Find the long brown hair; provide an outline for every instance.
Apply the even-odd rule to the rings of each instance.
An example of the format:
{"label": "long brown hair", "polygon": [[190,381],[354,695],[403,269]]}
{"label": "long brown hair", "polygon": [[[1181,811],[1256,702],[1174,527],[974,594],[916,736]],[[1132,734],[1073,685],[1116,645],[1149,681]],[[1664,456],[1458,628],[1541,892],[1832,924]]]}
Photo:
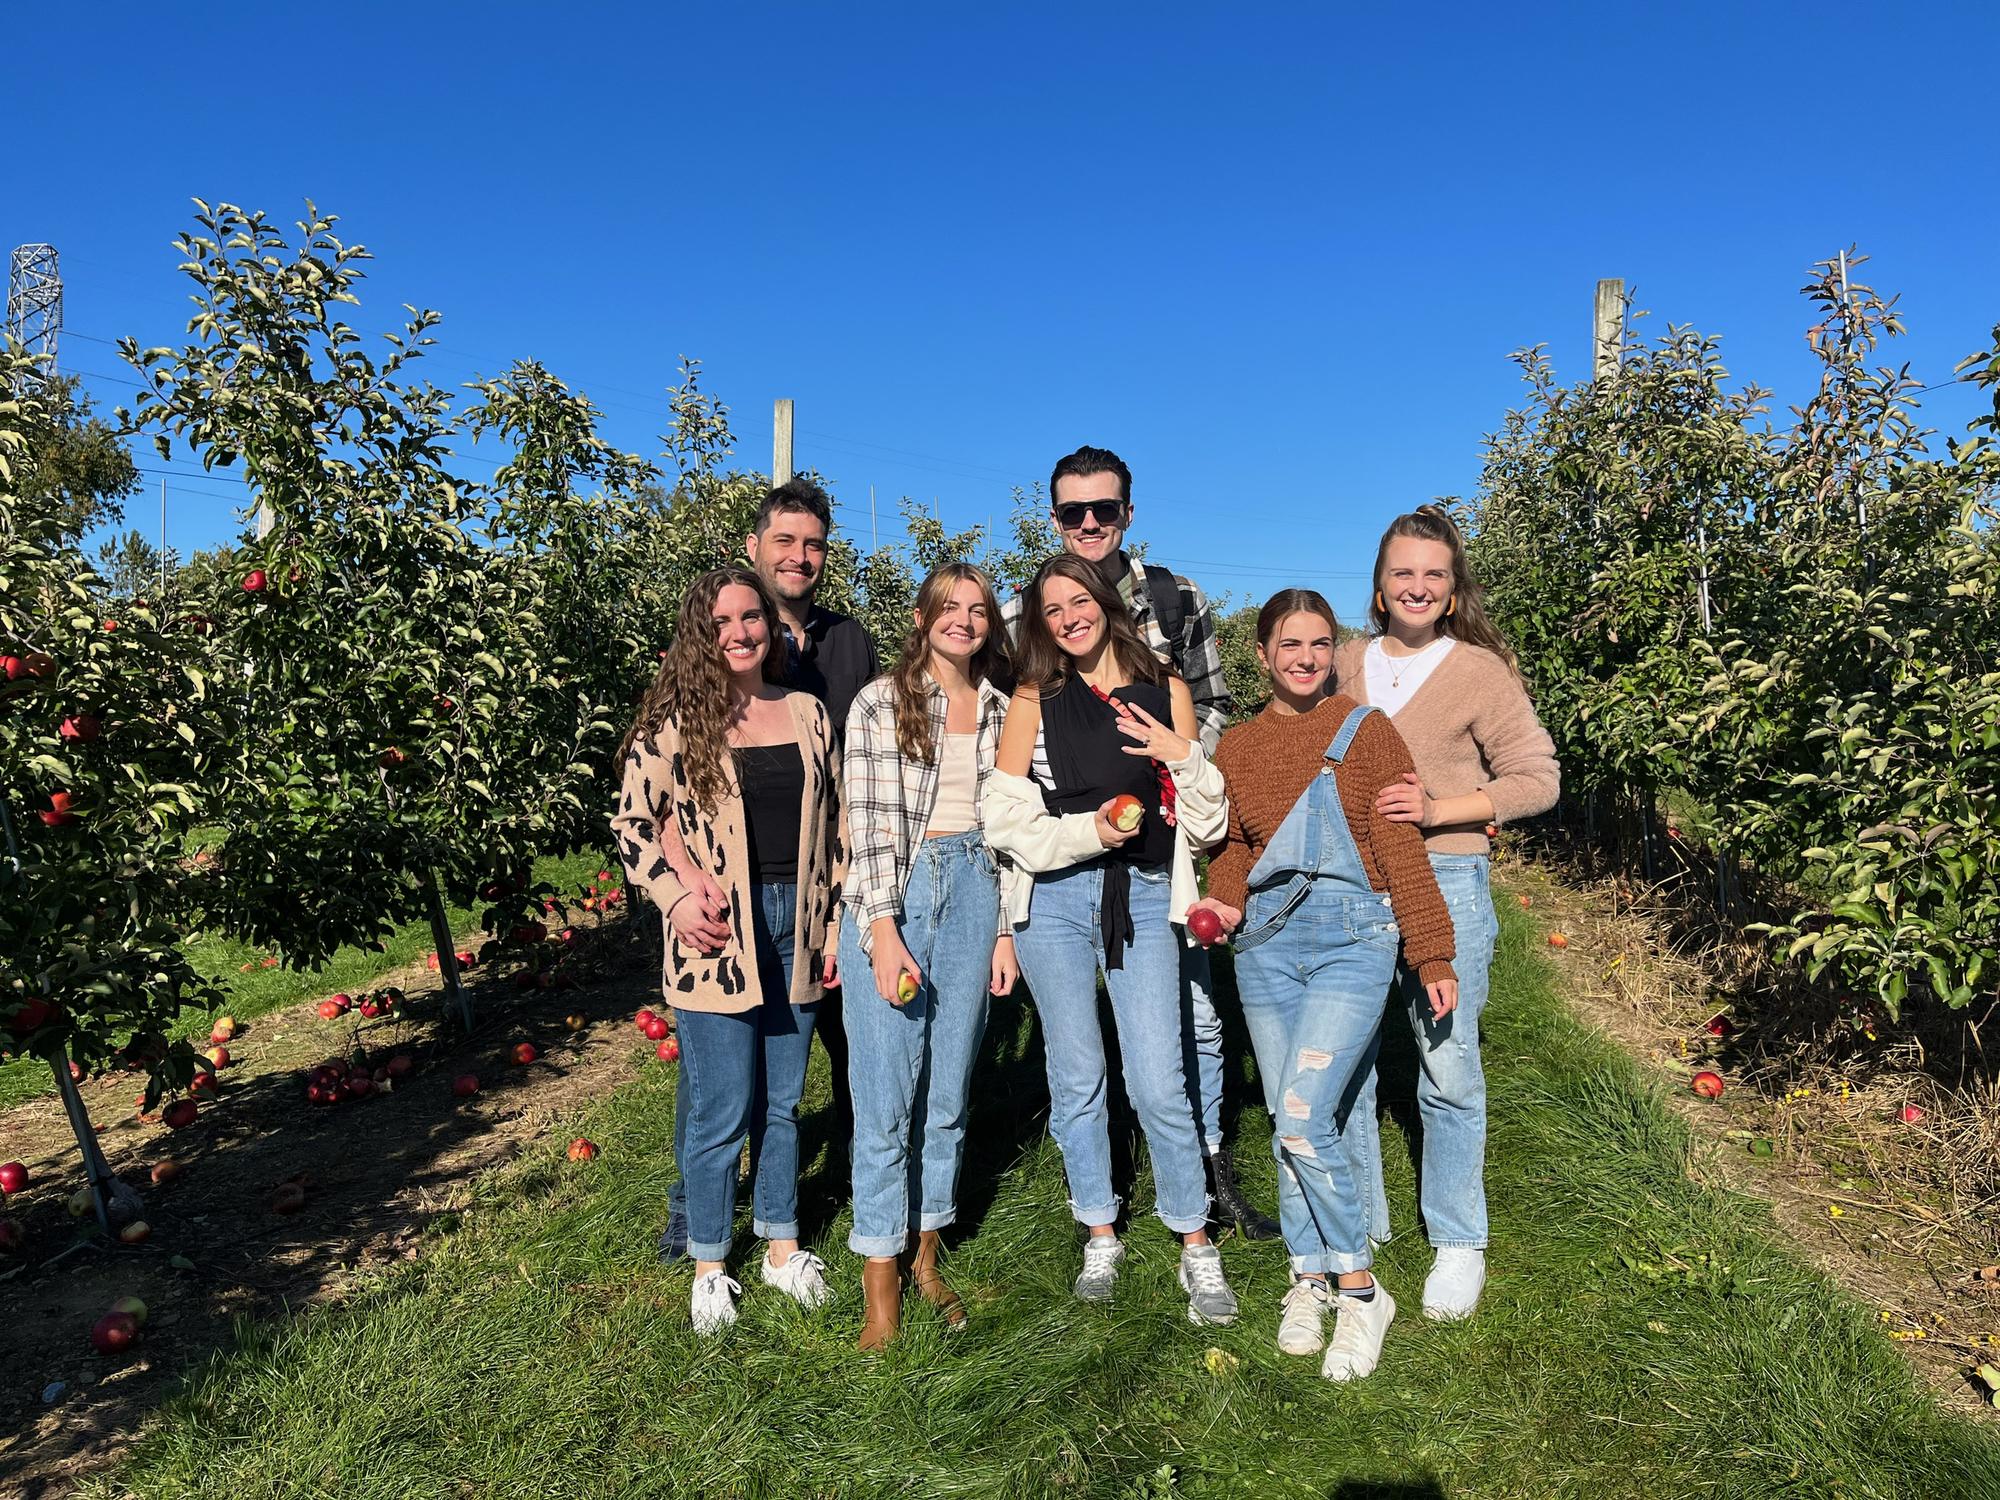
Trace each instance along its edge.
{"label": "long brown hair", "polygon": [[1339,625],[1332,606],[1319,592],[1310,589],[1295,587],[1281,590],[1269,598],[1259,611],[1256,621],[1256,643],[1268,652],[1270,642],[1285,618],[1295,613],[1305,613],[1319,616],[1328,622],[1329,630],[1338,640]]}
{"label": "long brown hair", "polygon": [[1034,575],[1024,597],[1016,649],[1019,681],[1051,694],[1059,690],[1072,672],[1072,658],[1060,648],[1043,612],[1042,589],[1049,580],[1061,578],[1081,585],[1101,610],[1107,629],[1106,645],[1126,677],[1133,682],[1165,687],[1171,673],[1155,652],[1141,639],[1126,605],[1095,563],[1065,552],[1050,559]]}
{"label": "long brown hair", "polygon": [[1388,546],[1399,537],[1445,544],[1452,556],[1452,608],[1436,622],[1441,633],[1492,652],[1518,675],[1519,669],[1513,651],[1483,609],[1483,592],[1469,569],[1462,537],[1456,524],[1442,507],[1430,503],[1394,519],[1382,536],[1373,570],[1374,596],[1370,601],[1369,618],[1377,634],[1386,633],[1390,619],[1381,590]]}
{"label": "long brown hair", "polygon": [[927,633],[960,582],[976,583],[986,612],[989,631],[987,639],[967,664],[967,674],[975,687],[989,678],[1007,676],[1008,654],[1000,607],[990,578],[979,568],[967,562],[947,562],[934,569],[919,588],[915,604],[915,623],[903,642],[899,658],[887,674],[893,685],[898,752],[906,759],[929,765],[935,760],[929,710],[928,667],[931,651]]}
{"label": "long brown hair", "polygon": [[721,649],[713,616],[720,593],[726,586],[741,585],[755,591],[768,625],[770,639],[762,665],[763,681],[783,682],[783,631],[774,597],[758,573],[732,564],[701,575],[683,596],[674,635],[619,749],[620,765],[639,739],[651,742],[665,723],[672,720],[680,736],[687,784],[701,809],[711,816],[733,787],[727,733],[732,673]]}

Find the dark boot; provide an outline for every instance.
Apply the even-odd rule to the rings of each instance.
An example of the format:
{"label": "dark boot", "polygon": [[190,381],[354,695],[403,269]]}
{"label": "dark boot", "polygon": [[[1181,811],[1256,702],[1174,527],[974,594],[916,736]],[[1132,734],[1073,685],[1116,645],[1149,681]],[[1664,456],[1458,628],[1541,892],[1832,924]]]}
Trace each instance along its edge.
{"label": "dark boot", "polygon": [[895,1259],[864,1259],[862,1278],[864,1301],[864,1322],[858,1342],[858,1349],[872,1352],[880,1349],[896,1337],[900,1321],[901,1299],[901,1267]]}
{"label": "dark boot", "polygon": [[910,1263],[910,1276],[913,1289],[937,1308],[952,1328],[963,1328],[969,1319],[961,1299],[943,1279],[939,1269],[940,1237],[938,1231],[920,1231],[918,1244]]}
{"label": "dark boot", "polygon": [[1220,1224],[1232,1224],[1238,1234],[1248,1240],[1271,1240],[1283,1237],[1281,1227],[1256,1209],[1243,1195],[1237,1181],[1230,1149],[1225,1145],[1207,1154],[1208,1179],[1213,1202],[1212,1217]]}

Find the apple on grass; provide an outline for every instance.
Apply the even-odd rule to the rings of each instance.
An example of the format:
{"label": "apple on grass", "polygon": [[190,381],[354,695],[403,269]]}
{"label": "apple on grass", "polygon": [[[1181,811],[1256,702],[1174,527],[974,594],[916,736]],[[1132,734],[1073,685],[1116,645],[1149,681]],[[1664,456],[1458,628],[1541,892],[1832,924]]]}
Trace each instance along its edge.
{"label": "apple on grass", "polygon": [[658,1044],[655,1055],[661,1060],[670,1063],[676,1063],[679,1059],[682,1051],[676,1038],[670,1036]]}
{"label": "apple on grass", "polygon": [[0,1195],[10,1196],[23,1190],[31,1182],[30,1174],[24,1163],[17,1160],[0,1164]]}
{"label": "apple on grass", "polygon": [[1724,1080],[1715,1071],[1703,1070],[1694,1074],[1691,1083],[1692,1091],[1703,1098],[1712,1099],[1719,1098],[1724,1091]]}
{"label": "apple on grass", "polygon": [[589,1161],[595,1159],[599,1152],[597,1145],[586,1138],[578,1137],[570,1143],[567,1151],[568,1159],[572,1161]]}
{"label": "apple on grass", "polygon": [[565,1017],[565,1027],[574,1033],[585,1029],[588,1023],[585,1017],[579,1013],[573,1013]]}
{"label": "apple on grass", "polygon": [[672,1029],[664,1018],[655,1015],[643,1022],[640,1028],[647,1039],[659,1042],[668,1037]]}

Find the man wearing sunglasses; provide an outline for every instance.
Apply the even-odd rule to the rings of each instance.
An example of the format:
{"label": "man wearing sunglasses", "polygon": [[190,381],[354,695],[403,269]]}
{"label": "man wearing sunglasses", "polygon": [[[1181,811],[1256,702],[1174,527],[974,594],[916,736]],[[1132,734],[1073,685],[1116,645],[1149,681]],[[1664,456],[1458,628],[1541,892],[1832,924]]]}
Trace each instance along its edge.
{"label": "man wearing sunglasses", "polygon": [[[1056,463],[1051,479],[1052,516],[1065,551],[1093,562],[1127,605],[1140,635],[1188,685],[1194,704],[1204,753],[1213,754],[1232,710],[1212,612],[1199,587],[1166,568],[1142,563],[1122,549],[1132,514],[1130,468],[1110,451],[1085,445]],[[1208,957],[1205,948],[1183,943],[1182,984],[1188,1053],[1187,1077],[1191,1102],[1204,1138],[1217,1217],[1232,1220],[1245,1238],[1274,1239],[1280,1227],[1243,1199],[1222,1130],[1223,1054],[1221,1021],[1211,999]],[[1011,636],[1016,637],[1024,599],[1018,592],[1003,604],[1003,618]]]}

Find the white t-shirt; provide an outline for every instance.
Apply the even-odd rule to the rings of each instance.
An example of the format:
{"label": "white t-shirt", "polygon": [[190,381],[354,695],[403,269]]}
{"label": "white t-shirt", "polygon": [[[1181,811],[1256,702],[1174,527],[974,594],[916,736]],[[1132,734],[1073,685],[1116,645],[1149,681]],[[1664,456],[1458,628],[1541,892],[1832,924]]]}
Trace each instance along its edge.
{"label": "white t-shirt", "polygon": [[1364,655],[1368,702],[1393,717],[1406,705],[1454,646],[1454,638],[1440,636],[1429,645],[1413,655],[1392,657],[1387,654],[1379,637],[1370,641]]}

